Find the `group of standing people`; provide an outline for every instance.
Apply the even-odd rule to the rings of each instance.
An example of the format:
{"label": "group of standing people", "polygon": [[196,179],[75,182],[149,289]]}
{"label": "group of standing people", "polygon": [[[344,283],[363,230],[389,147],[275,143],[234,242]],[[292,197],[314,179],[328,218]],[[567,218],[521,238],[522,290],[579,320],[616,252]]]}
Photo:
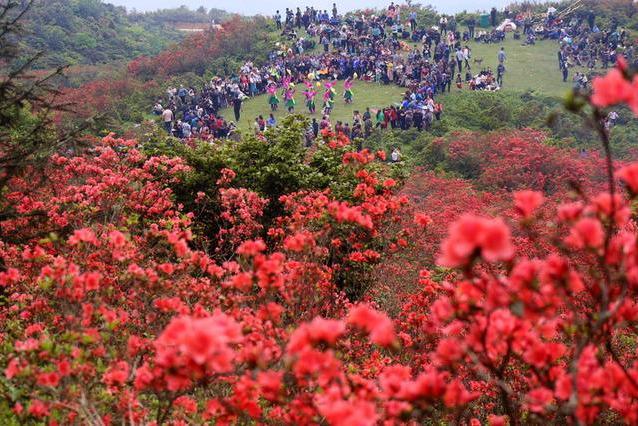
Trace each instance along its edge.
{"label": "group of standing people", "polygon": [[[399,6],[393,3],[381,13],[342,17],[334,4],[331,12],[310,8],[294,12],[288,8],[283,16],[277,12],[273,21],[285,36],[303,28],[308,34],[304,38],[294,35],[286,42],[278,43],[265,64],[259,66],[247,61],[234,76],[227,78],[215,77],[200,90],[190,87],[170,88],[166,102],[159,101],[153,110],[164,120],[167,131],[185,138],[196,136],[211,137],[223,137],[234,134],[242,115],[244,100],[266,93],[271,114],[283,107],[289,114],[300,111],[297,101],[298,94],[303,97],[305,110],[310,114],[320,113],[322,117],[329,117],[341,97],[347,105],[355,102],[354,85],[356,81],[374,82],[378,84],[395,84],[406,89],[405,99],[399,100],[395,107],[405,119],[398,121],[426,130],[432,118],[439,116],[444,108],[434,99],[439,93],[451,91],[451,87],[467,87],[474,90],[498,90],[503,83],[505,56],[500,57],[496,76],[488,66],[475,74],[472,70],[472,51],[463,39],[453,18],[442,17],[440,25],[426,28],[420,26],[414,9],[402,17]],[[226,121],[221,114],[222,110],[231,107],[235,121]],[[254,121],[263,129],[275,119],[261,117]],[[343,81],[344,90],[339,95],[336,91],[336,81]],[[393,127],[390,123],[398,120],[376,122],[379,127]],[[361,134],[365,135],[365,120],[360,118]],[[384,111],[392,116],[392,107]],[[318,42],[319,52],[312,51]],[[393,126],[403,128],[405,124]]]}
{"label": "group of standing people", "polygon": [[565,20],[548,15],[547,30],[559,41],[558,60],[558,66],[564,82],[568,81],[570,69],[576,67],[587,69],[588,75],[583,72],[576,72],[572,78],[574,88],[579,89],[587,88],[588,83],[595,74],[595,69],[599,67],[604,70],[615,65],[619,56],[623,56],[628,63],[636,65],[638,60],[635,54],[636,48],[627,31],[618,27],[617,21],[613,17],[607,29],[602,29],[597,25],[595,15],[592,11],[576,13],[571,19]]}
{"label": "group of standing people", "polygon": [[155,115],[159,116],[165,130],[171,135],[183,139],[189,139],[195,137],[205,140],[239,137],[236,122],[228,122],[219,112],[224,104],[220,93],[225,90],[232,90],[232,87],[226,88],[217,87],[212,83],[199,92],[193,87],[186,88],[181,84],[179,88],[173,87],[167,89],[165,101],[158,100],[152,109]]}

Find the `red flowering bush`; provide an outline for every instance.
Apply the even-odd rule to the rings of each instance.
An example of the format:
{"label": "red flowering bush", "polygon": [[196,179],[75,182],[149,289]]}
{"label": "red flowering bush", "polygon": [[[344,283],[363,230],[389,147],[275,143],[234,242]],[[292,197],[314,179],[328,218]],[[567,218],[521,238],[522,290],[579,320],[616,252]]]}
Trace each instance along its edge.
{"label": "red flowering bush", "polygon": [[[9,325],[0,336],[4,349],[0,354],[5,379],[11,381],[13,412],[25,418],[48,418],[66,423],[96,415],[105,423],[122,420],[135,421],[198,418],[234,419],[246,416],[258,419],[262,388],[275,407],[289,397],[290,409],[273,411],[274,418],[312,418],[318,411],[297,413],[292,407],[306,399],[305,393],[287,396],[279,390],[292,330],[318,315],[343,316],[349,308],[345,298],[337,289],[335,274],[377,261],[380,256],[369,244],[381,244],[380,224],[400,208],[403,202],[394,199],[389,184],[378,184],[372,172],[353,164],[361,178],[351,201],[336,200],[330,193],[292,194],[283,202],[291,213],[278,219],[268,233],[269,245],[255,238],[265,232],[259,219],[266,200],[243,188],[227,188],[235,174],[229,170],[221,171],[218,221],[223,224],[215,245],[236,254],[222,262],[194,248],[197,244],[190,228],[194,216],[174,203],[171,188],[190,170],[179,158],[148,157],[138,151],[136,142],[107,138],[95,148],[95,154],[79,157],[54,157],[47,172],[52,182],[32,192],[26,180],[15,179],[5,202],[13,204],[23,215],[0,223],[6,233],[12,232],[19,243],[2,242],[1,253],[6,268],[0,274],[0,285],[7,302],[0,311],[3,322]],[[375,325],[352,321],[352,329],[371,334],[372,341],[385,345],[395,342],[392,321],[384,314],[367,311]],[[299,380],[309,380],[306,371],[317,357],[331,357],[315,350],[308,352],[300,345],[303,356],[297,364]],[[324,325],[318,318],[309,324],[311,341],[337,343],[333,338],[315,336]],[[303,205],[291,201],[305,198],[317,214],[300,215]],[[203,391],[215,381],[218,392]],[[211,395],[203,406],[200,400],[202,393]],[[364,259],[349,260],[360,252]],[[253,377],[254,367],[264,371]],[[234,397],[226,398],[232,388]]]}
{"label": "red flowering bush", "polygon": [[456,173],[465,178],[475,180],[480,187],[492,191],[501,189],[512,191],[525,189],[540,191],[550,194],[564,191],[570,183],[583,184],[586,180],[589,185],[594,184],[598,187],[604,182],[604,175],[599,171],[604,170],[602,161],[595,152],[586,158],[581,158],[576,151],[554,147],[544,143],[546,136],[543,132],[530,129],[518,131],[479,134],[475,132],[457,133],[448,138],[434,141],[430,156],[432,161],[450,171]]}
{"label": "red flowering bush", "polygon": [[[207,210],[208,220],[220,222],[217,235],[201,235],[193,224],[199,218],[176,203],[173,189],[191,171],[182,158],[143,155],[136,142],[106,137],[89,155],[52,157],[47,169],[48,183],[33,189],[26,178],[13,178],[3,202],[21,214],[0,221],[4,234],[13,237],[0,242],[0,319],[5,326],[0,331],[1,393],[10,406],[9,421],[56,424],[235,424],[240,423],[366,425],[448,423],[465,424],[582,423],[638,423],[638,359],[635,348],[635,328],[638,321],[638,237],[633,210],[638,190],[637,164],[616,165],[605,157],[606,189],[600,176],[580,177],[572,194],[559,191],[555,179],[570,180],[593,163],[567,158],[565,152],[550,150],[552,169],[524,168],[498,176],[483,161],[504,165],[494,155],[508,147],[528,165],[540,164],[521,137],[497,139],[482,154],[461,137],[451,157],[479,159],[478,185],[500,187],[494,194],[481,193],[467,181],[420,172],[402,191],[373,153],[348,150],[349,141],[326,134],[326,149],[341,157],[339,164],[326,160],[343,181],[322,188],[288,192],[275,201],[233,183],[241,174],[223,169],[214,190],[196,195],[193,205],[216,196],[220,211]],[[407,259],[404,269],[416,265],[401,249],[419,247],[418,238],[427,242],[427,267],[412,271],[390,270],[401,280],[413,273],[416,286],[400,295],[391,315],[381,309],[377,294],[364,285],[375,265]],[[620,81],[605,85],[596,80],[591,111],[606,152],[610,151],[607,131],[600,121],[599,99],[628,102],[629,97],[613,98]],[[280,213],[267,222],[262,220],[265,208],[280,202]],[[409,197],[431,191],[416,206]],[[197,241],[204,238],[216,241],[210,246]],[[529,177],[532,189],[522,188]]]}
{"label": "red flowering bush", "polygon": [[211,58],[231,57],[240,53],[255,52],[257,47],[263,46],[260,42],[268,36],[265,31],[266,23],[263,19],[246,20],[234,17],[223,23],[223,28],[190,35],[185,41],[170,47],[154,57],[140,57],[128,63],[128,72],[133,76],[148,80],[160,77],[172,76],[192,72],[202,76],[210,65]]}

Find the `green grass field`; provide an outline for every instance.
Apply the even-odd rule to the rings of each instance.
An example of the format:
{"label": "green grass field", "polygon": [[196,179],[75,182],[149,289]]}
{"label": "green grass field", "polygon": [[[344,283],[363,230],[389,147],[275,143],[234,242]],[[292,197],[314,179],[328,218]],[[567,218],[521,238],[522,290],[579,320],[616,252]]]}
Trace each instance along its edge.
{"label": "green grass field", "polygon": [[[510,92],[521,92],[532,90],[548,96],[562,97],[570,90],[572,73],[578,70],[571,70],[567,83],[562,83],[562,76],[559,70],[556,55],[558,47],[556,41],[540,41],[534,46],[522,46],[520,40],[514,40],[510,33],[503,44],[469,43],[473,58],[483,58],[482,67],[490,67],[495,70],[497,63],[497,53],[501,46],[505,47],[507,56],[503,90]],[[343,101],[343,81],[337,84],[337,99],[332,115],[332,120],[351,121],[354,110],[364,111],[366,107],[375,108],[390,105],[401,100],[404,89],[393,85],[384,86],[372,83],[357,82],[354,87],[355,103],[347,106]],[[239,127],[244,130],[251,129],[255,119],[260,114],[267,118],[270,111],[266,95],[245,101]],[[298,86],[296,113],[300,112],[309,116],[306,110],[302,93],[305,86]],[[281,103],[280,108],[275,115],[278,120],[288,113]],[[317,118],[321,118],[321,92],[317,97]],[[232,110],[222,112],[226,118],[233,119]],[[474,63],[472,58],[473,74],[479,72],[479,65]],[[453,86],[452,93],[443,97],[452,96],[458,89]]]}
{"label": "green grass field", "polygon": [[[567,83],[562,83],[562,75],[558,67],[557,53],[558,45],[556,41],[538,41],[535,45],[523,47],[520,40],[514,40],[509,33],[506,40],[503,44],[492,44],[470,43],[473,58],[484,58],[483,67],[490,66],[494,71],[498,64],[497,53],[502,45],[507,55],[506,66],[506,72],[504,79],[503,90],[520,92],[530,90],[537,91],[546,95],[561,97],[571,88],[571,81],[572,69]],[[471,64],[477,72],[478,65]]]}
{"label": "green grass field", "polygon": [[[330,119],[334,122],[339,120],[348,123],[352,122],[353,112],[359,110],[362,114],[367,106],[373,109],[387,106],[395,102],[400,102],[405,89],[394,85],[382,85],[357,81],[354,85],[353,89],[355,97],[353,104],[346,104],[343,100],[343,81],[339,81],[335,89],[337,93],[335,105]],[[250,130],[257,116],[262,115],[267,119],[270,112],[267,95],[262,95],[244,102],[239,127],[243,130]],[[322,117],[321,113],[323,88],[320,89],[316,99],[317,111],[314,115],[309,114],[305,105],[304,97],[302,93],[306,87],[302,85],[298,85],[297,88],[295,113],[300,113],[311,118],[316,117],[319,121]],[[278,121],[289,113],[281,101],[277,112],[274,114]],[[228,109],[222,112],[226,119],[234,119],[233,111]]]}

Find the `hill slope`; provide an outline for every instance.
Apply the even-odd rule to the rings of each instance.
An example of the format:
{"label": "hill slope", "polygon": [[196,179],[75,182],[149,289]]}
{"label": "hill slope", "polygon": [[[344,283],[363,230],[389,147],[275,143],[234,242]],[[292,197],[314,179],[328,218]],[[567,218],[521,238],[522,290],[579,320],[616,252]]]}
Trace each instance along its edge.
{"label": "hill slope", "polygon": [[29,32],[21,41],[21,48],[26,52],[44,51],[48,54],[38,65],[41,69],[62,65],[92,65],[131,59],[141,55],[155,55],[171,44],[183,40],[184,34],[176,28],[176,22],[207,23],[213,17],[219,21],[227,16],[225,12],[214,10],[211,15],[203,8],[197,11],[191,11],[184,7],[177,9],[141,14],[128,14],[125,8],[102,2],[101,0],[36,0],[26,15],[25,29]]}

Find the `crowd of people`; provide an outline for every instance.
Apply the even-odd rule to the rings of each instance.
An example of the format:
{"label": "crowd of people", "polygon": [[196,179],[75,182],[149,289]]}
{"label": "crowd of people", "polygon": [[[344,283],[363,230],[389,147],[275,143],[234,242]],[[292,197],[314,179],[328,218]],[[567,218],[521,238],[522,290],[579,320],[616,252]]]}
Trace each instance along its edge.
{"label": "crowd of people", "polygon": [[635,46],[627,31],[619,27],[617,20],[613,17],[605,30],[596,23],[596,15],[592,10],[575,9],[567,13],[559,13],[556,8],[550,6],[544,14],[537,16],[530,14],[511,14],[505,10],[506,20],[514,31],[514,38],[524,39],[524,45],[535,44],[536,40],[556,40],[560,46],[557,53],[558,63],[558,68],[561,73],[563,81],[567,82],[573,69],[581,68],[581,71],[574,71],[571,79],[575,89],[586,89],[592,77],[596,75],[596,67],[603,70],[612,66],[617,62],[618,55],[622,55],[629,63],[636,63]]}
{"label": "crowd of people", "polygon": [[[475,24],[468,23],[467,31],[461,33],[453,17],[442,17],[439,26],[424,27],[419,25],[416,12],[401,13],[399,6],[392,3],[383,13],[344,17],[339,14],[335,4],[330,12],[308,7],[304,11],[287,9],[282,16],[278,10],[273,19],[287,42],[278,43],[264,66],[246,62],[234,77],[214,78],[202,88],[184,87],[167,89],[167,100],[157,102],[153,112],[161,116],[167,131],[178,137],[222,138],[235,135],[242,113],[242,104],[246,99],[268,93],[268,105],[272,112],[282,107],[291,113],[305,109],[311,114],[319,113],[318,123],[327,123],[338,99],[335,89],[337,81],[344,81],[343,103],[355,103],[354,81],[372,82],[383,85],[392,84],[405,88],[405,96],[394,105],[374,111],[371,128],[380,127],[428,129],[433,120],[440,117],[443,109],[435,96],[454,87],[467,87],[473,90],[498,90],[503,84],[505,53],[500,57],[496,74],[487,66],[473,72],[471,63],[472,51],[466,43],[470,36],[484,37],[474,33]],[[361,115],[346,128],[356,137],[369,135],[370,126]],[[262,131],[277,121],[272,114],[267,119],[262,116],[255,119],[255,131]],[[234,121],[225,120],[221,112],[232,107]],[[295,98],[298,91],[304,95],[305,105],[298,105]]]}
{"label": "crowd of people", "polygon": [[[476,19],[470,17],[461,25],[452,17],[441,16],[438,25],[422,26],[414,9],[404,11],[393,3],[380,13],[341,16],[335,3],[330,11],[310,7],[285,10],[283,14],[277,11],[273,21],[286,41],[278,43],[265,64],[260,65],[247,61],[232,78],[215,77],[202,88],[186,87],[168,88],[166,99],[157,101],[153,111],[161,117],[167,131],[180,138],[199,137],[203,139],[232,137],[237,134],[237,126],[242,117],[242,105],[246,99],[265,94],[271,114],[268,118],[256,117],[254,123],[255,132],[260,132],[277,123],[273,113],[281,107],[290,113],[303,111],[318,115],[313,126],[331,125],[354,137],[368,137],[374,128],[415,128],[426,130],[442,113],[443,107],[436,99],[439,94],[451,91],[452,87],[476,90],[497,91],[503,87],[506,70],[507,54],[502,46],[498,52],[496,69],[482,65],[483,58],[473,58],[468,41],[500,43],[508,30],[514,31],[514,38],[525,38],[524,44],[533,44],[537,38],[559,40],[558,65],[566,82],[571,66],[586,66],[591,70],[598,64],[604,68],[615,62],[618,51],[634,62],[634,48],[628,41],[627,33],[613,24],[607,31],[599,30],[592,13],[576,13],[567,21],[551,7],[541,22],[532,15],[505,11],[503,23],[499,27],[495,8],[490,14],[491,29],[477,29]],[[334,109],[341,102],[348,104],[357,103],[353,85],[356,80],[384,85],[393,84],[405,89],[404,97],[391,106],[354,116],[351,124],[331,123],[330,118]],[[592,76],[577,71],[572,78],[577,88],[586,88]],[[228,108],[232,110],[233,120],[225,119],[222,112]],[[343,93],[336,93],[336,81],[343,81]],[[303,96],[304,105],[296,105],[299,94]]]}
{"label": "crowd of people", "polygon": [[637,59],[635,55],[635,47],[626,30],[619,28],[616,20],[612,19],[608,28],[603,30],[598,26],[593,12],[585,12],[574,15],[569,21],[557,18],[548,13],[547,29],[551,31],[552,37],[559,41],[558,60],[558,67],[562,73],[563,81],[568,81],[570,69],[577,66],[588,70],[589,76],[582,72],[576,72],[573,76],[572,80],[575,88],[580,89],[587,88],[590,80],[596,73],[595,68],[606,69],[617,62],[618,55],[622,55],[629,63],[635,64]]}

